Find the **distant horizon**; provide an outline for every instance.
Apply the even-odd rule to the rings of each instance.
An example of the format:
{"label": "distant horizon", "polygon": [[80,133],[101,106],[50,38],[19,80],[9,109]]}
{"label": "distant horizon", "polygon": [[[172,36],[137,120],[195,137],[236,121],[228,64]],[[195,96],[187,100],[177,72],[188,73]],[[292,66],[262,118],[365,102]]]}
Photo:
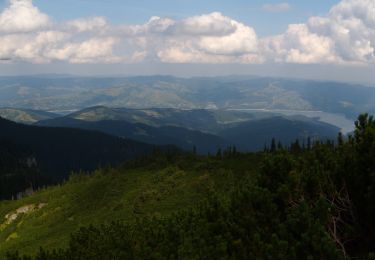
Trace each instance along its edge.
{"label": "distant horizon", "polygon": [[201,78],[205,79],[226,78],[234,78],[238,77],[240,81],[242,77],[243,78],[262,78],[286,80],[307,81],[323,83],[337,83],[351,85],[353,86],[358,85],[364,87],[375,87],[375,83],[362,81],[350,81],[330,79],[306,78],[298,77],[277,75],[273,76],[262,75],[252,74],[237,74],[215,75],[184,75],[162,74],[93,74],[95,75],[87,74],[59,73],[35,73],[33,74],[26,74],[4,75],[0,74],[0,78],[12,78],[23,77],[46,78],[107,78],[125,78],[148,77],[167,77],[179,79],[188,79]]}

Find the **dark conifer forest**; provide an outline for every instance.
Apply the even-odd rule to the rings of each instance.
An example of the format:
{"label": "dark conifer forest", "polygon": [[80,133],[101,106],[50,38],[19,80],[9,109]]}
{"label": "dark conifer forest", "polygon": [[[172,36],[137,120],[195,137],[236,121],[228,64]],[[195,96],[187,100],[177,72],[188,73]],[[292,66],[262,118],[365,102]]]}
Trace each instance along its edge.
{"label": "dark conifer forest", "polygon": [[152,145],[116,137],[102,133],[93,131],[87,131],[69,128],[55,128],[39,127],[14,123],[0,117],[0,177],[3,181],[0,182],[0,199],[16,197],[18,193],[22,192],[27,189],[34,189],[60,182],[67,178],[72,171],[78,171],[82,170],[89,171],[101,166],[112,165],[116,165],[126,160],[132,159],[152,152],[155,147]]}
{"label": "dark conifer forest", "polygon": [[[186,172],[180,175],[184,176],[190,171],[204,173],[211,178],[225,182],[225,189],[218,189],[219,185],[206,185],[204,191],[198,191],[200,185],[188,191],[200,193],[200,198],[182,209],[174,210],[167,214],[142,214],[149,198],[143,197],[133,210],[133,217],[129,220],[114,219],[111,221],[83,226],[71,234],[68,242],[64,246],[54,248],[41,246],[32,254],[24,255],[21,250],[11,250],[6,253],[6,259],[350,259],[375,259],[375,121],[373,117],[363,113],[355,123],[355,132],[347,138],[340,134],[336,140],[300,144],[298,141],[290,145],[273,142],[271,147],[266,147],[264,152],[243,154],[231,147],[214,155],[200,156],[194,153],[168,152],[159,152],[155,151],[153,155],[128,162],[116,169],[120,175],[132,170],[139,172],[150,170],[155,171],[168,167],[172,167],[168,176],[177,176],[175,172]],[[180,179],[176,177],[163,183],[176,188]],[[99,178],[97,174],[87,177],[78,175],[68,182],[76,182],[83,178]],[[101,169],[100,175],[105,176],[115,169]],[[203,173],[199,178],[204,178]]]}

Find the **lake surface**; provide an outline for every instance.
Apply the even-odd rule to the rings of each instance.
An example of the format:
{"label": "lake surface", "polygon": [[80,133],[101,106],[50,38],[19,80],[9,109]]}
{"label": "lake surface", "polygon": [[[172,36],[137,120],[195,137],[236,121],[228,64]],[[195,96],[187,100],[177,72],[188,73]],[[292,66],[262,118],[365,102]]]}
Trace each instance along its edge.
{"label": "lake surface", "polygon": [[341,129],[342,134],[347,134],[354,131],[354,119],[348,119],[345,115],[325,112],[321,111],[308,111],[288,110],[266,109],[229,109],[232,110],[248,112],[256,112],[265,113],[280,114],[288,116],[293,116],[300,115],[305,116],[309,118],[315,118],[322,122],[328,123],[332,125],[336,126]]}

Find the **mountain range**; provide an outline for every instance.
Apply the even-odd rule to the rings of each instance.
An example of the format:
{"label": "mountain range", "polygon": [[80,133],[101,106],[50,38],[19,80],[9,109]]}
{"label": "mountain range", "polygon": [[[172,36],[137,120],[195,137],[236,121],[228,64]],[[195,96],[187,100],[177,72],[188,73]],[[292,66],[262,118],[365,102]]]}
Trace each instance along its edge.
{"label": "mountain range", "polygon": [[318,139],[334,139],[339,131],[337,127],[302,116],[290,116],[266,115],[224,110],[203,110],[155,109],[134,109],[101,107],[88,108],[62,117],[40,121],[36,125],[59,127],[68,127],[95,130],[101,131],[116,136],[129,138],[140,141],[160,145],[172,144],[189,151],[195,146],[198,152],[203,154],[216,152],[220,148],[225,148],[231,145],[235,145],[242,151],[257,151],[263,149],[265,145],[269,145],[273,137],[286,145],[297,139],[305,141],[308,137]]}
{"label": "mountain range", "polygon": [[[335,220],[341,213],[348,222],[339,225],[350,238],[355,233],[359,238],[352,244],[354,255],[365,256],[370,252],[374,235],[371,192],[373,185],[370,178],[373,171],[374,119],[367,114],[360,115],[355,125],[354,138],[336,137],[342,128],[339,123],[307,114],[311,112],[334,117],[341,116],[346,120],[362,110],[373,111],[373,89],[360,86],[313,82],[263,78],[202,78],[182,79],[169,77],[101,78],[43,77],[0,78],[0,115],[0,258],[18,259],[24,254],[41,259],[69,259],[77,257],[85,259],[100,258],[146,258],[149,254],[162,259],[195,250],[218,248],[225,250],[206,258],[214,259],[228,251],[226,245],[242,259],[244,248],[251,248],[256,256],[260,246],[265,253],[277,251],[273,258],[281,255],[277,252],[291,252],[289,259],[298,255],[303,256],[309,248],[320,257],[322,248],[329,255],[339,252],[334,235]],[[199,254],[191,253],[189,259]]]}
{"label": "mountain range", "polygon": [[[175,147],[200,154],[215,154],[219,149],[223,150],[230,146],[234,146],[240,151],[246,152],[263,150],[264,146],[270,146],[272,138],[286,146],[297,139],[302,143],[308,139],[315,140],[335,139],[341,128],[340,124],[323,122],[319,116],[305,116],[307,111],[322,111],[332,116],[345,115],[348,119],[362,111],[374,111],[374,88],[337,83],[254,77],[179,78],[165,76],[104,78],[61,76],[26,76],[24,77],[0,77],[0,110],[0,140],[4,145],[2,154],[11,161],[21,162],[10,165],[3,163],[4,172],[3,177],[10,183],[23,177],[22,191],[30,183],[37,185],[62,181],[73,171],[90,171],[100,166],[115,165],[127,160],[152,153],[156,147],[163,149]],[[36,161],[33,170],[36,177],[24,178],[24,170],[28,168],[28,160]],[[11,189],[10,194],[14,195],[16,189]]]}
{"label": "mountain range", "polygon": [[[42,174],[42,177],[29,182],[28,186],[39,186],[38,183],[42,182],[48,184],[61,181],[68,177],[72,171],[91,171],[99,167],[104,167],[110,165],[116,165],[125,161],[136,158],[142,155],[150,154],[154,151],[155,146],[123,138],[117,137],[100,132],[69,128],[52,128],[20,124],[4,119],[0,118],[1,161],[0,168],[4,170],[0,172],[0,177],[6,178],[8,185],[21,177],[24,173],[23,168],[36,168],[38,172]],[[22,191],[21,184],[18,191]]]}
{"label": "mountain range", "polygon": [[[152,153],[156,149],[173,149],[177,147],[183,150],[201,154],[215,154],[219,150],[224,150],[228,147],[234,146],[240,151],[258,151],[271,144],[273,138],[286,145],[298,139],[304,143],[309,137],[313,140],[334,139],[339,131],[337,127],[309,118],[301,116],[288,116],[266,115],[224,110],[186,110],[166,108],[148,109],[131,109],[98,106],[84,109],[64,116],[34,110],[18,109],[5,109],[1,110],[6,117],[25,124],[22,124],[0,118],[0,138],[2,151],[1,176],[4,185],[2,197],[9,198],[29,187],[38,187],[62,181],[69,176],[71,172],[84,171],[90,171],[108,165],[116,165],[125,161]],[[14,188],[10,188],[14,182],[18,183]],[[33,123],[37,118],[42,120]],[[31,174],[25,175],[26,171]]]}
{"label": "mountain range", "polygon": [[167,76],[121,77],[111,77],[39,76],[25,76],[23,77],[0,77],[0,107],[14,107],[56,112],[62,113],[99,105],[112,107],[143,108],[212,109],[254,109],[311,111],[321,111],[346,115],[349,119],[353,119],[361,112],[375,113],[375,88],[334,82],[326,82],[260,77],[224,77],[202,78],[179,78]]}
{"label": "mountain range", "polygon": [[4,108],[0,108],[0,117],[11,120],[12,121],[20,123],[31,124],[35,123],[39,121],[44,120],[50,119],[60,116],[58,115],[53,113],[37,110],[26,109]]}

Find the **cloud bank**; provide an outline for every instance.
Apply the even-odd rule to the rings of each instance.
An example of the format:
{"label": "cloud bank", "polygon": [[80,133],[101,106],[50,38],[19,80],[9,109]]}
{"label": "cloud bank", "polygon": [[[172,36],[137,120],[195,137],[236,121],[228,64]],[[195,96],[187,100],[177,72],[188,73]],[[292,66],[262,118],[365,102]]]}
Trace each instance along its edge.
{"label": "cloud bank", "polygon": [[[34,63],[47,63],[53,61],[73,63],[129,63],[147,61],[170,63],[241,63],[245,64],[264,63],[330,64],[375,64],[375,0],[343,0],[332,8],[326,16],[311,17],[305,23],[291,24],[283,34],[259,39],[254,28],[217,12],[177,20],[161,17],[153,17],[144,24],[128,25],[112,25],[103,17],[90,17],[58,23],[34,6],[32,0],[11,0],[8,5],[0,14],[0,60],[24,61]],[[273,12],[290,10],[290,6],[286,4],[266,5],[262,8]]]}

